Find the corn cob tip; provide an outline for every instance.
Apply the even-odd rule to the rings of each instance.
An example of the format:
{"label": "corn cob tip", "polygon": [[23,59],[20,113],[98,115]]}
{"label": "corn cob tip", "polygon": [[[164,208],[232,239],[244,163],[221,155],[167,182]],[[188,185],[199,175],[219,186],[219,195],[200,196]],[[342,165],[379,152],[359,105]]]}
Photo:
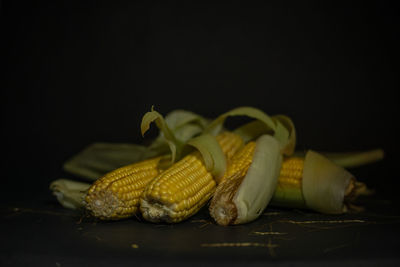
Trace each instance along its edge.
{"label": "corn cob tip", "polygon": [[120,219],[120,216],[116,216],[119,209],[124,206],[124,202],[117,198],[114,193],[108,190],[102,190],[100,191],[96,191],[87,196],[85,200],[86,204],[86,209],[90,211],[93,215],[95,217],[102,219],[111,219],[116,218]]}
{"label": "corn cob tip", "polygon": [[163,158],[161,157],[156,157],[119,168],[106,174],[102,177],[95,181],[89,189],[85,199],[86,203],[86,209],[90,211],[93,216],[105,220],[116,220],[135,216],[138,210],[140,196],[146,186],[152,179],[158,175],[161,170],[160,167],[160,163]]}
{"label": "corn cob tip", "polygon": [[172,223],[171,217],[173,216],[167,216],[173,211],[166,206],[158,203],[150,203],[147,201],[143,199],[141,199],[140,204],[140,210],[142,214],[142,215],[147,221],[151,222],[156,223],[164,221],[168,223]]}
{"label": "corn cob tip", "polygon": [[233,224],[237,216],[237,211],[236,207],[233,203],[229,202],[225,202],[224,204],[218,203],[211,208],[210,209],[210,213],[217,223],[218,224],[223,226],[227,226],[228,225]]}
{"label": "corn cob tip", "polygon": [[237,191],[239,186],[245,175],[244,173],[236,172],[231,177],[225,178],[221,184],[217,188],[211,201],[209,209],[211,215],[219,225],[227,226],[226,225],[234,224],[234,222],[237,217],[237,208],[232,199]]}
{"label": "corn cob tip", "polygon": [[360,212],[364,210],[364,207],[354,204],[354,203],[358,198],[360,196],[368,196],[374,194],[374,190],[367,188],[366,184],[363,183],[358,181],[353,177],[352,177],[345,191],[343,212]]}

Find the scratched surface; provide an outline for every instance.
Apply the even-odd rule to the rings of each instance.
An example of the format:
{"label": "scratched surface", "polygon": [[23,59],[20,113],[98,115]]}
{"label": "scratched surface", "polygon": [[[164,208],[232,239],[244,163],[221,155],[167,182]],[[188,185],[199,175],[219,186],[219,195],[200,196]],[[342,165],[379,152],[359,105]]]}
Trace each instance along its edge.
{"label": "scratched surface", "polygon": [[261,218],[250,224],[238,226],[222,227],[215,224],[204,209],[192,218],[182,223],[174,225],[146,223],[136,218],[113,222],[97,222],[84,216],[77,212],[63,209],[51,198],[37,202],[1,206],[1,237],[1,266],[30,265],[51,266],[92,265],[101,266],[132,263],[139,264],[183,264],[200,265],[205,263],[212,265],[227,263],[231,264],[261,265],[267,262],[279,264],[304,263],[304,265],[326,263],[344,263],[368,265],[383,264],[394,265],[400,262],[398,253],[400,246],[400,216],[387,200],[376,197],[367,201],[368,211],[357,214],[336,215],[324,215],[306,211],[270,208],[265,211]]}

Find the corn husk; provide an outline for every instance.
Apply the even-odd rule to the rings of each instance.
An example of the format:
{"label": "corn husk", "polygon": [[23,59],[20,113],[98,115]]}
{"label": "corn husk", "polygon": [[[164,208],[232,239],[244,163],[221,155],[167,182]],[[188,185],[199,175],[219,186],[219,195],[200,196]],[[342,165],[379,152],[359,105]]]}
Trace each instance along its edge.
{"label": "corn husk", "polygon": [[352,174],[343,168],[337,165],[325,157],[318,153],[311,150],[307,152],[305,157],[302,184],[302,190],[306,206],[311,209],[322,213],[335,214],[339,214],[347,211],[345,200],[345,193],[351,182],[351,181],[355,179]]}
{"label": "corn husk", "polygon": [[277,185],[283,157],[280,151],[281,149],[279,144],[276,139],[268,135],[264,135],[257,139],[253,160],[246,175],[233,198],[233,202],[237,208],[237,217],[234,224],[241,224],[250,222],[258,218],[267,206],[272,197]]}
{"label": "corn husk", "polygon": [[[171,153],[170,147],[162,130],[149,146],[133,144],[117,143],[94,143],[88,146],[78,153],[74,155],[63,164],[63,169],[67,172],[77,176],[81,178],[93,181],[97,179],[108,172],[126,165],[144,160],[150,158]],[[174,140],[177,140],[176,144],[182,148],[182,145],[195,136],[200,134],[209,123],[210,120],[189,111],[183,110],[174,110],[165,116],[164,121],[174,136]],[[215,131],[220,131],[220,128]]]}
{"label": "corn husk", "polygon": [[323,155],[338,165],[345,168],[353,168],[376,162],[382,160],[384,157],[384,151],[381,149],[374,149],[372,150],[360,151],[340,153],[325,152],[321,152],[322,156]]}
{"label": "corn husk", "polygon": [[205,163],[206,169],[211,172],[214,178],[219,182],[219,180],[224,174],[226,170],[226,159],[224,154],[215,137],[209,134],[204,134],[190,140],[189,140],[187,144],[196,148],[201,154]]}
{"label": "corn husk", "polygon": [[86,183],[79,182],[67,179],[59,179],[54,181],[50,185],[50,189],[56,197],[59,203],[64,207],[70,209],[80,209],[84,207],[84,198],[86,195],[86,193],[90,186],[90,184]]}
{"label": "corn husk", "polygon": [[[362,166],[380,161],[384,158],[385,154],[383,149],[379,148],[374,149],[361,151],[337,152],[316,151],[339,166],[347,169],[354,168]],[[295,151],[294,156],[301,157],[305,157],[306,151]]]}
{"label": "corn husk", "polygon": [[170,149],[171,153],[171,163],[175,162],[176,157],[180,155],[181,148],[183,147],[184,143],[177,139],[175,135],[166,122],[163,116],[152,108],[152,111],[145,113],[142,119],[141,126],[141,132],[143,136],[149,130],[151,122],[155,122],[156,125],[160,130],[163,134],[165,141],[168,145]]}
{"label": "corn husk", "polygon": [[[251,107],[245,106],[243,107],[239,107],[226,112],[219,116],[208,125],[205,130],[206,133],[212,133],[222,125],[223,125],[226,119],[231,116],[246,116],[257,120],[259,123],[247,125],[242,128],[237,130],[235,133],[242,134],[246,141],[250,139],[255,138],[261,134],[271,134],[280,143],[282,154],[289,155],[293,154],[296,138],[294,125],[289,117],[281,115],[273,116],[271,117],[259,109]],[[260,128],[260,122],[262,125]]]}

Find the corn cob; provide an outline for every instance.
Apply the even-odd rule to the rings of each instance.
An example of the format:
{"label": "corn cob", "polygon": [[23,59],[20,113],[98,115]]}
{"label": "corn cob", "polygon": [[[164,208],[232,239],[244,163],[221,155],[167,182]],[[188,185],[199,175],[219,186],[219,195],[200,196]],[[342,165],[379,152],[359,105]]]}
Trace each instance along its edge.
{"label": "corn cob", "polygon": [[[216,182],[212,174],[207,170],[201,154],[196,150],[186,156],[152,180],[145,190],[141,198],[140,205],[140,209],[144,218],[149,221],[154,222],[158,222],[162,221],[170,223],[175,223],[186,219],[196,213],[211,197],[216,187]],[[228,161],[243,144],[241,137],[233,133],[225,132],[217,136],[217,140],[224,154]]]}
{"label": "corn cob", "polygon": [[[314,204],[324,201],[312,201],[310,197],[304,195],[304,168],[307,158],[297,157],[286,157],[283,160],[276,188],[271,200],[271,205],[283,207],[300,208],[307,208],[322,212],[331,213],[335,213],[346,212],[349,207],[356,209],[358,208],[350,203],[360,195],[369,193],[364,183],[359,182],[347,172],[337,166],[331,167],[336,169],[329,173],[319,174],[323,179],[336,171],[336,176],[332,179],[341,179],[343,171],[345,172],[346,180],[343,186],[345,187],[344,194],[337,202],[340,207],[331,208],[321,207],[320,204]],[[250,167],[253,160],[255,148],[255,142],[249,142],[233,157],[229,166],[211,201],[210,208],[210,213],[217,223],[221,225],[237,224],[237,207],[233,201],[239,187],[246,175]],[[318,190],[319,194],[337,194],[331,190],[339,189],[332,184],[325,184],[327,190]],[[310,170],[315,163],[310,161],[310,156],[309,156],[307,169]],[[315,156],[316,152],[310,151],[312,157],[323,157],[319,155]],[[319,184],[323,184],[323,182],[314,181]],[[307,179],[309,184],[311,179]],[[306,175],[311,176],[307,173]]]}
{"label": "corn cob", "polygon": [[106,220],[115,220],[129,217],[134,215],[137,213],[139,205],[139,198],[145,187],[150,181],[160,173],[161,169],[162,157],[156,157],[151,159],[128,165],[117,169],[108,173],[93,183],[93,184],[89,189],[85,199],[86,203],[86,208],[96,217]]}

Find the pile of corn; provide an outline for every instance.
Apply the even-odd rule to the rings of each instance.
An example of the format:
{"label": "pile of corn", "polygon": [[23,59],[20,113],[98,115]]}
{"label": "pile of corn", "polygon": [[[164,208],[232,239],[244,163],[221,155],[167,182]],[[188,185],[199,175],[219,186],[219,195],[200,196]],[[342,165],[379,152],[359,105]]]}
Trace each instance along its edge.
{"label": "pile of corn", "polygon": [[[104,220],[115,220],[139,216],[150,222],[159,222],[176,223],[187,219],[195,214],[208,203],[211,217],[220,225],[226,225],[247,223],[256,219],[268,205],[298,208],[306,208],[325,213],[342,213],[356,208],[352,203],[357,196],[370,193],[364,184],[357,181],[344,167],[347,161],[339,165],[319,153],[311,151],[302,156],[294,156],[295,138],[294,126],[288,117],[280,116],[269,117],[261,111],[248,107],[235,109],[220,116],[212,122],[203,120],[199,123],[198,117],[194,117],[188,122],[198,121],[190,126],[191,133],[184,138],[178,127],[172,129],[171,124],[158,113],[153,110],[144,116],[142,126],[142,133],[148,130],[150,122],[155,122],[163,134],[155,146],[167,146],[172,150],[161,155],[157,154],[110,171],[100,177],[90,184],[66,180],[55,180],[50,187],[62,205],[68,208],[84,208],[94,217]],[[227,116],[246,115],[256,120],[232,132],[221,127]],[[356,159],[354,164],[364,164],[381,159],[384,155],[380,149],[351,156],[350,161]],[[195,138],[203,134],[211,136],[212,142],[205,142]]]}

